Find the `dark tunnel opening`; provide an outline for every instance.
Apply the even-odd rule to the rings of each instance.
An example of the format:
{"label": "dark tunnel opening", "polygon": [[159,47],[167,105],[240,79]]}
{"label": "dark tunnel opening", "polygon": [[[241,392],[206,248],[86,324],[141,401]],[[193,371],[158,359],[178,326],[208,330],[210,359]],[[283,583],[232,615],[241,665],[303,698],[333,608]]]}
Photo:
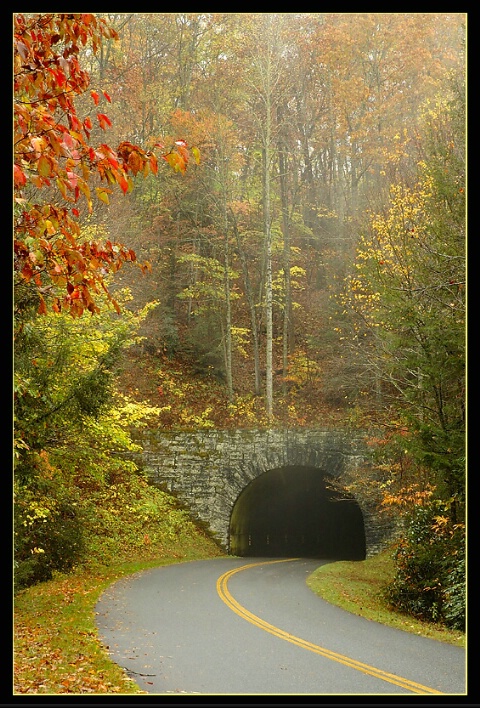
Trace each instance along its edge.
{"label": "dark tunnel opening", "polygon": [[285,467],[266,472],[251,482],[239,495],[232,512],[230,522],[230,553],[237,556],[272,557],[292,556],[342,560],[364,560],[366,555],[365,533],[363,515],[357,502],[347,495],[327,488],[323,470],[307,467]]}

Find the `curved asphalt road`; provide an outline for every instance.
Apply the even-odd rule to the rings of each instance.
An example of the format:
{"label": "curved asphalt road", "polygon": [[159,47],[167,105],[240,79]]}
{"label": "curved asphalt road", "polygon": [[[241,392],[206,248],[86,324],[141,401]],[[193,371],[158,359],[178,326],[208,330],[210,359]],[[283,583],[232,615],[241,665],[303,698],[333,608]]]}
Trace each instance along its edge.
{"label": "curved asphalt road", "polygon": [[151,569],[116,582],[100,598],[96,607],[99,636],[114,661],[124,668],[142,689],[154,694],[247,695],[251,694],[312,695],[466,695],[466,662],[464,649],[390,628],[344,611],[322,600],[306,586],[306,578],[322,561],[299,559],[288,560],[220,558],[215,560],[189,562]]}

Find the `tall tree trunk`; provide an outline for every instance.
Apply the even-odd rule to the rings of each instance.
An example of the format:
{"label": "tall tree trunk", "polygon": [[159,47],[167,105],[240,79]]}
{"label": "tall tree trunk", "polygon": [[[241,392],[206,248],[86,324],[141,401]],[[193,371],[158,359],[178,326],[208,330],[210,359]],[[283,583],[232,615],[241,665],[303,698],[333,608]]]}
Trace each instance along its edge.
{"label": "tall tree trunk", "polygon": [[270,156],[271,152],[270,143],[271,134],[270,115],[270,97],[268,93],[266,102],[265,140],[263,154],[263,186],[264,208],[264,230],[266,263],[265,294],[266,340],[266,406],[267,416],[269,420],[273,418],[273,303],[272,280],[272,259],[270,185]]}
{"label": "tall tree trunk", "polygon": [[263,181],[263,223],[265,250],[265,307],[266,329],[266,411],[268,420],[273,420],[273,301],[272,268],[271,205],[271,181],[270,176],[272,148],[272,103],[274,82],[272,61],[274,49],[274,26],[275,18],[270,13],[266,17],[265,31],[266,47],[261,69],[262,97],[264,108],[264,124],[262,133]]}
{"label": "tall tree trunk", "polygon": [[290,233],[289,220],[287,173],[287,153],[286,142],[284,136],[284,116],[282,107],[278,105],[277,112],[279,131],[279,144],[278,153],[282,219],[284,243],[283,248],[284,290],[283,335],[283,350],[282,354],[283,382],[283,392],[285,396],[287,392],[286,378],[288,369],[288,356],[290,349],[290,334],[292,327],[291,279],[290,269],[291,265]]}
{"label": "tall tree trunk", "polygon": [[282,34],[283,18],[282,14],[267,13],[259,16],[252,27],[254,36],[251,45],[251,65],[252,71],[249,77],[249,84],[252,89],[252,97],[253,119],[257,126],[262,156],[262,184],[264,260],[260,289],[264,288],[265,302],[266,347],[265,352],[266,374],[265,399],[267,418],[273,421],[273,306],[272,239],[271,176],[274,132],[272,122],[272,111],[277,102],[281,76],[282,48],[280,44]]}
{"label": "tall tree trunk", "polygon": [[[270,420],[273,416],[273,304],[272,281],[272,257],[271,234],[269,219],[270,215],[269,192],[266,192],[265,223],[266,257],[266,276],[265,299],[266,325],[266,403],[267,415]],[[266,189],[269,189],[269,180],[267,177],[266,184]]]}
{"label": "tall tree trunk", "polygon": [[228,397],[229,403],[233,402],[233,382],[232,359],[232,321],[231,306],[230,283],[230,253],[228,233],[227,203],[226,196],[226,186],[224,181],[224,187],[222,205],[224,228],[224,288],[226,305],[225,314],[225,323],[226,329],[224,337],[225,365]]}
{"label": "tall tree trunk", "polygon": [[245,292],[249,309],[253,344],[254,365],[255,387],[255,395],[261,396],[261,379],[260,356],[259,338],[256,308],[256,303],[250,278],[247,260],[245,250],[242,243],[235,217],[233,214],[233,224],[237,247],[241,262],[244,282]]}
{"label": "tall tree trunk", "polygon": [[306,186],[305,189],[306,197],[303,201],[303,218],[305,225],[315,233],[318,219],[317,220],[316,205],[317,201],[313,167],[310,150],[310,137],[307,133],[307,128],[308,122],[305,115],[305,108],[302,96],[296,95],[297,117],[297,125],[303,161],[302,174],[302,180]]}
{"label": "tall tree trunk", "polygon": [[183,110],[188,110],[190,105],[190,96],[193,71],[197,60],[197,53],[201,35],[199,18],[194,14],[182,13],[178,13],[175,20],[179,33],[179,37],[177,61],[177,76],[179,83],[179,93],[175,100],[175,108],[179,108]]}

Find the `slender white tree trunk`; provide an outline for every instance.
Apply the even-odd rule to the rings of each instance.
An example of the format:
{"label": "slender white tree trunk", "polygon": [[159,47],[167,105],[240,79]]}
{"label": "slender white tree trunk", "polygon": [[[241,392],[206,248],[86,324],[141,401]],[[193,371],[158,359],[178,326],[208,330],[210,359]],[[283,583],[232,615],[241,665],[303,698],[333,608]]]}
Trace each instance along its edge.
{"label": "slender white tree trunk", "polygon": [[225,272],[224,279],[224,286],[226,306],[225,317],[226,332],[225,333],[225,363],[228,399],[231,403],[233,400],[233,382],[232,359],[232,319],[231,306],[230,283],[230,251],[228,233],[228,223],[227,212],[226,193],[224,192],[223,204],[224,230],[224,268]]}
{"label": "slender white tree trunk", "polygon": [[273,419],[273,305],[272,282],[272,255],[271,222],[270,166],[271,158],[271,64],[270,51],[268,50],[266,59],[265,90],[265,109],[264,158],[264,195],[264,229],[266,261],[265,305],[266,323],[266,410],[268,419]]}

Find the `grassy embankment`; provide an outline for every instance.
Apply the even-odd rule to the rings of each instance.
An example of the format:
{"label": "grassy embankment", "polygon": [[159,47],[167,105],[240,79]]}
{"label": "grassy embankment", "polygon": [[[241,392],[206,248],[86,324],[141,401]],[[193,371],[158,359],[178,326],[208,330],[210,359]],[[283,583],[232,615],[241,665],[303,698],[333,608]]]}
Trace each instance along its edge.
{"label": "grassy embankment", "polygon": [[402,630],[458,646],[465,647],[465,634],[459,631],[448,629],[440,625],[420,621],[391,609],[383,597],[382,589],[393,578],[394,568],[391,549],[386,551],[364,561],[342,561],[319,567],[306,581],[311,590],[329,602],[357,615]]}
{"label": "grassy embankment", "polygon": [[[202,532],[187,524],[175,539],[154,548],[131,550],[130,562],[125,561],[125,553],[119,553],[119,560],[114,561],[115,554],[110,553],[108,564],[89,563],[69,574],[60,574],[50,580],[21,591],[15,596],[14,637],[14,694],[133,694],[144,693],[109,656],[98,640],[95,619],[95,604],[104,589],[117,579],[153,566],[217,557],[222,554],[218,547]],[[391,554],[387,552],[366,561],[333,563],[319,568],[308,580],[309,587],[326,600],[355,614],[411,632],[464,647],[464,635],[438,626],[419,622],[389,610],[382,598],[381,588],[392,574]],[[133,537],[135,531],[144,538],[146,529],[138,526],[138,518],[132,518],[128,536]]]}

